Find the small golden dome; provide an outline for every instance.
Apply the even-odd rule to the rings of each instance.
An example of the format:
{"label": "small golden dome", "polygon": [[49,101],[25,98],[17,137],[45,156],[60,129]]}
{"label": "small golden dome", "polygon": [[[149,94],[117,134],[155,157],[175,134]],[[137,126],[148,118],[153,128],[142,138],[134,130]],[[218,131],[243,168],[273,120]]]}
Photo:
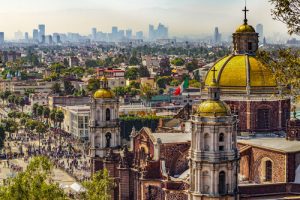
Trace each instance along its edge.
{"label": "small golden dome", "polygon": [[114,95],[110,90],[106,89],[102,89],[104,88],[97,90],[94,94],[94,98],[113,98],[114,96]]}
{"label": "small golden dome", "polygon": [[101,80],[99,81],[106,82],[109,80],[104,76],[103,76],[99,79]]}
{"label": "small golden dome", "polygon": [[236,29],[236,33],[245,32],[253,32],[251,33],[255,32],[254,33],[256,32],[254,28],[250,25],[247,24],[243,24],[241,25]]}
{"label": "small golden dome", "polygon": [[203,117],[218,116],[226,116],[230,115],[231,112],[229,107],[225,102],[218,100],[207,100],[203,102],[198,106],[197,113],[198,115]]}

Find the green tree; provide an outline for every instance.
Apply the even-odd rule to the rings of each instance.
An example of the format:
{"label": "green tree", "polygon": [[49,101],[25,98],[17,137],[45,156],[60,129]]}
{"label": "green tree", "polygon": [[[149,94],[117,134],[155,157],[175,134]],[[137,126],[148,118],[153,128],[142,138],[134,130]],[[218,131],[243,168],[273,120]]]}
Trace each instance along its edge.
{"label": "green tree", "polygon": [[34,103],[32,107],[32,112],[33,116],[37,116],[37,108],[40,106],[36,103]]}
{"label": "green tree", "polygon": [[93,68],[99,66],[98,62],[95,60],[86,60],[85,63],[86,66],[90,68]]}
{"label": "green tree", "polygon": [[17,132],[18,128],[18,123],[14,120],[10,118],[6,119],[2,119],[1,121],[5,130],[5,131],[9,133],[9,138],[11,138],[11,134]]}
{"label": "green tree", "polygon": [[201,86],[200,82],[195,79],[191,79],[193,80],[189,80],[189,86],[192,87],[196,88],[200,88]]}
{"label": "green tree", "polygon": [[108,172],[107,169],[102,170],[104,171],[99,171],[95,173],[90,181],[85,181],[83,184],[83,185],[86,189],[86,193],[84,195],[84,199],[91,200],[110,200],[111,198],[111,193],[113,192],[114,186],[114,182],[112,178],[110,177]]}
{"label": "green tree", "polygon": [[139,65],[139,63],[140,63],[138,58],[134,55],[129,59],[129,65],[134,66],[135,65]]}
{"label": "green tree", "polygon": [[18,97],[18,104],[21,108],[21,109],[23,113],[23,109],[25,105],[25,101],[24,97]]}
{"label": "green tree", "polygon": [[43,116],[45,120],[46,118],[46,124],[49,124],[50,110],[50,108],[48,107],[44,107],[43,112]]}
{"label": "green tree", "polygon": [[141,92],[142,96],[146,98],[147,102],[148,101],[154,96],[157,95],[157,91],[152,88],[149,84],[145,84],[141,85]]}
{"label": "green tree", "polygon": [[184,59],[183,59],[179,57],[176,58],[171,61],[171,62],[173,65],[178,66],[183,66],[185,62]]}
{"label": "green tree", "polygon": [[288,33],[291,34],[300,34],[300,9],[300,1],[298,0],[269,0],[272,4],[274,7],[274,9],[272,9],[272,14],[274,19],[278,20],[286,24],[288,29]]}
{"label": "green tree", "polygon": [[56,109],[52,109],[54,110],[51,110],[50,115],[49,114],[50,119],[52,122],[55,128],[56,126]]}
{"label": "green tree", "polygon": [[39,148],[39,154],[40,152],[40,143],[41,135],[44,135],[47,131],[47,126],[43,123],[41,122],[40,121],[36,127],[36,131],[38,134],[39,144],[38,142]]}
{"label": "green tree", "polygon": [[16,96],[12,94],[10,95],[9,95],[7,99],[9,103],[14,104],[15,104]]}
{"label": "green tree", "polygon": [[94,93],[96,91],[100,88],[100,80],[98,79],[92,78],[88,80],[87,90]]}
{"label": "green tree", "polygon": [[119,86],[121,87],[116,87],[112,90],[116,96],[119,96],[124,97],[125,96],[127,92],[126,87],[123,87]]}
{"label": "green tree", "polygon": [[158,77],[156,81],[157,84],[159,88],[161,88],[165,89],[167,85],[169,85],[172,80],[172,77],[168,76],[161,76],[163,77]]}
{"label": "green tree", "polygon": [[37,108],[37,117],[39,117],[41,119],[43,115],[43,113],[44,107],[41,105],[40,104]]}
{"label": "green tree", "polygon": [[72,95],[75,89],[71,82],[72,81],[66,80],[64,82],[64,90],[66,95]]}
{"label": "green tree", "polygon": [[140,66],[138,70],[139,76],[140,77],[150,77],[150,73],[147,67],[148,66]]}
{"label": "green tree", "polygon": [[16,200],[61,200],[66,200],[67,198],[65,194],[62,189],[60,189],[58,184],[54,183],[51,178],[53,167],[51,163],[48,158],[44,157],[36,157],[32,159],[24,172],[20,172],[13,178],[6,180],[6,184],[0,187],[0,200],[5,200],[9,199]]}
{"label": "green tree", "polygon": [[61,125],[64,120],[64,113],[60,110],[58,110],[55,115],[55,121],[58,123],[60,131],[60,140],[59,138],[60,145],[61,147]]}
{"label": "green tree", "polygon": [[260,51],[258,55],[259,59],[267,66],[269,67],[271,71],[273,71],[276,78],[280,85],[285,88],[292,88],[289,92],[293,95],[295,96],[299,95],[295,92],[300,89],[300,72],[299,68],[300,64],[300,51],[298,50],[286,49],[282,49],[278,51],[269,52],[265,51]]}
{"label": "green tree", "polygon": [[0,124],[0,150],[4,147],[5,135],[6,137],[5,133],[5,129],[2,124],[1,126]]}
{"label": "green tree", "polygon": [[60,94],[61,92],[61,84],[57,82],[53,84],[51,88],[52,89],[52,93],[55,94]]}
{"label": "green tree", "polygon": [[125,78],[131,80],[136,80],[138,78],[139,72],[138,74],[138,69],[134,67],[135,68],[127,68],[125,72]]}

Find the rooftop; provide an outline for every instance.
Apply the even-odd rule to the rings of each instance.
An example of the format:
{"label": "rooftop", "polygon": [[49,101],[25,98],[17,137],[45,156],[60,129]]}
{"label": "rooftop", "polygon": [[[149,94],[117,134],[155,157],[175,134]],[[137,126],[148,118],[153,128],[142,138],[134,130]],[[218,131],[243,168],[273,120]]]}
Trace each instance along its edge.
{"label": "rooftop", "polygon": [[298,141],[289,141],[284,138],[253,138],[255,139],[243,140],[245,139],[239,140],[238,139],[238,143],[243,144],[254,146],[258,147],[286,153],[299,152],[300,152],[300,142]]}

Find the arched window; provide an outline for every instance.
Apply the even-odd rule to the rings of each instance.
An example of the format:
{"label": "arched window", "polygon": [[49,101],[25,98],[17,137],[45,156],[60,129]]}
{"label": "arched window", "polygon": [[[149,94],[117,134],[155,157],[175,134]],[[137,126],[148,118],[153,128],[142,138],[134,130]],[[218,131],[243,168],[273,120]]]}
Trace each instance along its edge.
{"label": "arched window", "polygon": [[221,171],[219,174],[219,185],[218,183],[219,194],[225,194],[226,192],[226,178],[225,174],[226,175],[224,171]]}
{"label": "arched window", "polygon": [[110,109],[108,107],[106,110],[106,121],[110,121],[111,117],[110,114],[111,116]]}
{"label": "arched window", "polygon": [[209,145],[210,141],[209,143],[210,137],[208,133],[207,132],[204,136],[204,151],[209,151],[210,147],[209,149]]}
{"label": "arched window", "polygon": [[203,184],[202,193],[207,194],[209,193],[210,185],[210,178],[209,173],[208,171],[204,171],[203,173],[202,171],[202,182]]}
{"label": "arched window", "polygon": [[219,136],[219,151],[224,151],[224,133],[220,133]]}
{"label": "arched window", "polygon": [[272,181],[272,161],[268,160],[265,162],[265,181]]}
{"label": "arched window", "polygon": [[224,133],[220,133],[219,136],[219,142],[224,142]]}
{"label": "arched window", "polygon": [[146,157],[146,152],[144,147],[141,147],[140,154],[140,159],[144,161]]}
{"label": "arched window", "polygon": [[112,139],[111,132],[110,134],[109,132],[105,134],[106,142],[106,148],[112,147],[111,146],[111,137]]}
{"label": "arched window", "polygon": [[268,109],[258,109],[257,114],[257,125],[259,129],[268,129],[270,126],[270,110]]}

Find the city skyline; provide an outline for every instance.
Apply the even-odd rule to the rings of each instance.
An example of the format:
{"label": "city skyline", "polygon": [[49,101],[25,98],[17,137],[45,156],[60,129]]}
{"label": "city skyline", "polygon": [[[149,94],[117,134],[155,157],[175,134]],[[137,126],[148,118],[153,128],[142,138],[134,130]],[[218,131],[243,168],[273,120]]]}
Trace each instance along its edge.
{"label": "city skyline", "polygon": [[[117,26],[121,29],[132,29],[134,33],[142,30],[147,36],[149,24],[157,24],[161,22],[169,28],[170,36],[200,36],[204,34],[211,34],[216,26],[221,33],[232,33],[238,25],[242,23],[243,15],[241,11],[245,3],[241,0],[230,0],[225,2],[221,2],[217,0],[208,1],[202,0],[187,0],[183,2],[178,1],[164,0],[160,1],[156,0],[150,2],[146,1],[129,0],[125,2],[117,0],[110,1],[106,0],[99,2],[95,0],[89,0],[84,2],[77,0],[67,0],[61,1],[55,0],[50,2],[33,0],[29,0],[25,2],[19,2],[12,0],[4,3],[0,15],[1,19],[10,19],[8,23],[4,21],[0,22],[1,31],[5,32],[6,39],[13,39],[14,33],[20,30],[24,33],[27,32],[32,33],[32,29],[38,24],[46,24],[46,34],[51,34],[55,32],[63,33],[70,32],[77,32],[84,35],[90,34],[91,27],[96,27],[99,31],[110,32],[112,26]],[[285,25],[272,19],[271,14],[271,4],[266,0],[262,1],[256,0],[252,0],[247,3],[250,10],[248,15],[249,23],[255,27],[258,23],[264,24],[265,36],[271,36],[275,33],[285,34],[287,37]]]}

